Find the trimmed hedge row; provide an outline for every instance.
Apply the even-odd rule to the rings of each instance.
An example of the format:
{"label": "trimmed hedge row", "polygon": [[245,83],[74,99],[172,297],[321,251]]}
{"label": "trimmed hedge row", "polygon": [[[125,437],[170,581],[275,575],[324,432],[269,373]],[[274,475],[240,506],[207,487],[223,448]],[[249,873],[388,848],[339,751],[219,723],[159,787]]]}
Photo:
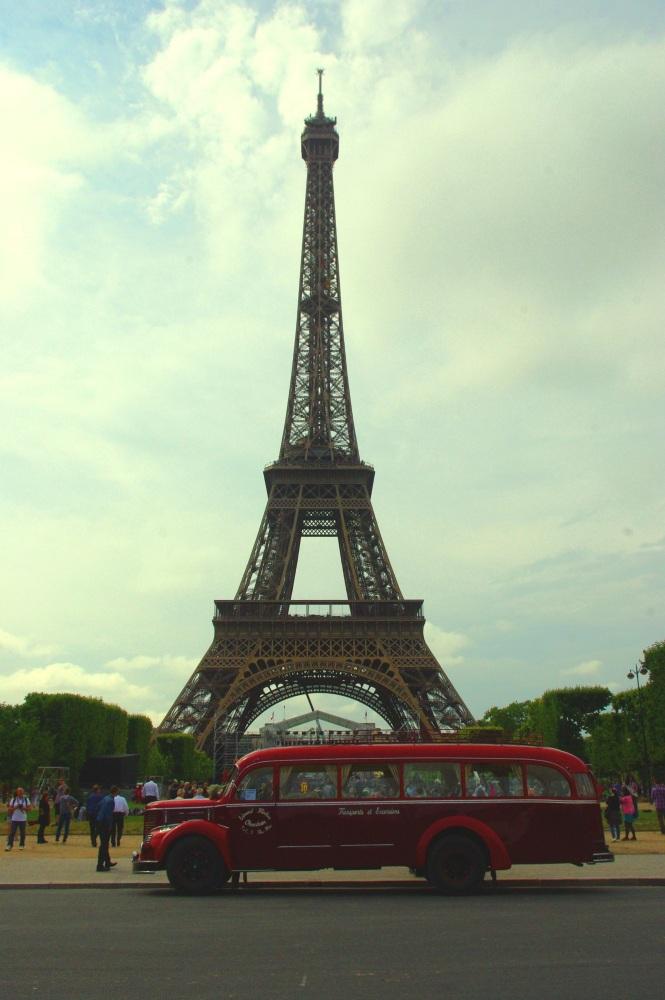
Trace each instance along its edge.
{"label": "trimmed hedge row", "polygon": [[119,706],[107,704],[101,699],[71,694],[30,693],[20,706],[0,706],[0,778],[5,782],[31,784],[39,766],[61,766],[69,768],[71,785],[75,786],[82,766],[89,756],[139,753],[141,773],[147,770],[152,729],[151,720],[144,716],[130,715]]}

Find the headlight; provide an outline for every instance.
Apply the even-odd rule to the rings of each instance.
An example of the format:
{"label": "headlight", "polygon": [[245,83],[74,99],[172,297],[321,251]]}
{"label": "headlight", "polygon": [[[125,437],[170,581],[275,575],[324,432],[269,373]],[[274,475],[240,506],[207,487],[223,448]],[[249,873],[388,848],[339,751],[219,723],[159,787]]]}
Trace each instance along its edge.
{"label": "headlight", "polygon": [[171,829],[175,828],[181,824],[179,823],[168,824],[159,826],[154,828],[145,836],[143,840],[143,844],[148,844],[151,840],[154,835],[158,833],[162,833]]}

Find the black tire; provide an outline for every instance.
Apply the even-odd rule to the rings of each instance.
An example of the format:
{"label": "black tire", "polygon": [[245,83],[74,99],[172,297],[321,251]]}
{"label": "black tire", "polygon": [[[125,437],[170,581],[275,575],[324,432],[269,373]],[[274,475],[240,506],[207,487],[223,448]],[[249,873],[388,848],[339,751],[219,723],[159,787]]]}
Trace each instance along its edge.
{"label": "black tire", "polygon": [[432,845],[428,853],[426,875],[429,882],[438,890],[451,894],[463,894],[475,891],[483,880],[488,864],[485,850],[474,840],[468,836],[452,834],[441,838]]}
{"label": "black tire", "polygon": [[226,867],[216,847],[206,837],[190,836],[178,841],[169,852],[166,868],[170,883],[179,892],[191,895],[209,894],[219,888],[225,879]]}

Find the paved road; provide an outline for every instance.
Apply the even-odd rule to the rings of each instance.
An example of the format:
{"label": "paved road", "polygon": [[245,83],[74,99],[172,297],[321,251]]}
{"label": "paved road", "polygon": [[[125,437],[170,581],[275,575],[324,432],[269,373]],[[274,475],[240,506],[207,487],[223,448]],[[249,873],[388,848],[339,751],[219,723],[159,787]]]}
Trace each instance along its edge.
{"label": "paved road", "polygon": [[166,889],[104,891],[92,889],[4,891],[0,916],[4,996],[19,1000],[25,997],[142,1000],[154,996],[171,1000],[253,1000],[257,998],[331,1000],[402,1000],[406,997],[485,1000],[489,997],[591,1000],[634,996],[637,981],[644,996],[661,996],[665,888],[581,887],[573,889],[505,889],[460,899],[396,890],[277,889],[197,899],[179,897]]}

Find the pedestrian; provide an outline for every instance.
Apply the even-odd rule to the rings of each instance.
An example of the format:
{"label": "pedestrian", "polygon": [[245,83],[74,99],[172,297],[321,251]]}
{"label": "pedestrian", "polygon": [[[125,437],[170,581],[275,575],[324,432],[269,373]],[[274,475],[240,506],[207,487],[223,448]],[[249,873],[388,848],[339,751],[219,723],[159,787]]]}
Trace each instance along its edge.
{"label": "pedestrian", "polygon": [[665,782],[657,780],[651,790],[650,799],[652,803],[655,807],[661,834],[665,834]]}
{"label": "pedestrian", "polygon": [[59,817],[59,806],[61,797],[67,792],[67,788],[64,777],[58,779],[54,795],[53,794],[54,809],[55,815]]}
{"label": "pedestrian", "polygon": [[48,843],[44,836],[45,829],[50,825],[51,819],[51,814],[48,790],[44,790],[41,795],[38,802],[38,819],[37,844]]}
{"label": "pedestrian", "polygon": [[620,804],[625,830],[625,834],[622,840],[636,840],[634,825],[636,814],[636,806],[634,797],[631,793],[630,788],[624,784],[620,798]]}
{"label": "pedestrian", "polygon": [[8,851],[12,850],[16,833],[19,832],[19,849],[23,850],[25,846],[25,840],[27,821],[27,817],[30,803],[23,788],[19,786],[16,789],[15,795],[11,798],[8,804],[8,811],[9,831],[7,843],[5,850]]}
{"label": "pedestrian", "polygon": [[117,787],[115,787],[114,796],[114,806],[111,836],[111,846],[120,847],[121,839],[123,834],[125,817],[129,812],[129,807],[126,798],[119,794]]}
{"label": "pedestrian", "polygon": [[609,826],[613,841],[620,841],[620,837],[622,818],[622,813],[620,799],[615,790],[611,789],[606,798],[605,817]]}
{"label": "pedestrian", "polygon": [[104,797],[100,790],[100,786],[96,784],[92,786],[91,791],[86,800],[86,812],[88,821],[91,846],[97,848],[97,837],[96,818],[98,809],[101,802]]}
{"label": "pedestrian", "polygon": [[70,825],[73,814],[79,805],[78,801],[70,794],[66,784],[60,794],[58,821],[56,829],[55,841],[59,842],[62,833],[63,837],[62,843],[66,843],[69,833]]}
{"label": "pedestrian", "polygon": [[154,778],[150,776],[143,786],[143,800],[145,804],[149,804],[151,802],[157,801],[159,797],[159,788]]}
{"label": "pedestrian", "polygon": [[114,785],[108,794],[104,796],[99,804],[96,817],[96,829],[99,840],[97,866],[96,871],[101,872],[108,871],[117,864],[111,861],[109,853],[109,843],[113,824],[114,804],[114,795],[119,791]]}

